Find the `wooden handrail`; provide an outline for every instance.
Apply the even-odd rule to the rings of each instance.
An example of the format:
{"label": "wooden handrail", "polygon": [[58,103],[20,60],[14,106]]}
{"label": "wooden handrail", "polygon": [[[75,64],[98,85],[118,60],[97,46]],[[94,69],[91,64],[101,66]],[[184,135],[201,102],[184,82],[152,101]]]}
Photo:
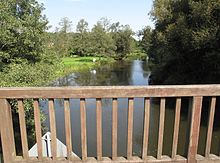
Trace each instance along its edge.
{"label": "wooden handrail", "polygon": [[20,99],[31,98],[47,98],[45,99],[61,98],[65,99],[66,98],[123,98],[127,97],[131,98],[138,97],[178,97],[201,96],[220,96],[220,85],[173,85],[171,86],[108,86],[106,87],[102,86],[98,86],[90,87],[92,86],[78,87],[40,87],[36,88],[28,87],[20,88],[22,87],[16,88],[0,88],[0,99],[17,99],[22,98]]}
{"label": "wooden handrail", "polygon": [[[217,97],[220,96],[220,85],[181,85],[175,86],[118,86],[96,87],[48,87],[30,88],[0,88],[0,129],[4,160],[6,163],[15,162],[68,162],[72,161],[80,163],[84,161],[97,162],[146,162],[187,162],[191,163],[198,162],[207,162],[211,161],[220,162],[220,157],[216,156],[213,159],[211,152],[211,146],[213,127]],[[189,138],[188,153],[186,158],[178,155],[177,151],[180,125],[181,105],[183,96],[193,98],[193,104],[191,110],[191,124],[189,129],[190,133]],[[107,98],[112,99],[112,155],[107,158],[103,156],[102,141],[102,117],[103,111],[102,98]],[[82,156],[81,160],[72,155],[72,148],[73,146],[71,138],[71,116],[70,99],[75,98],[80,99],[80,110],[81,144]],[[87,113],[86,100],[93,97],[96,101],[96,128],[97,158],[90,158],[87,152],[87,127],[86,122],[87,120],[86,111]],[[144,111],[143,132],[142,157],[140,158],[133,155],[133,145],[134,119],[135,108],[134,106],[136,97],[144,99]],[[171,144],[172,148],[172,155],[164,157],[163,152],[163,143],[165,127],[164,123],[165,121],[166,102],[168,97],[173,97],[176,99],[175,114],[173,137]],[[159,112],[160,110],[159,120],[157,158],[153,158],[148,155],[149,134],[150,126],[151,99],[157,96],[160,100]],[[125,159],[118,154],[118,98],[128,98],[127,114],[127,154]],[[64,121],[67,151],[66,152],[67,158],[62,159],[58,157],[57,152],[56,117],[54,103],[55,99],[64,99]],[[34,120],[35,126],[38,158],[33,158],[29,157],[28,150],[28,143],[25,119],[24,102],[25,99],[31,99],[33,102]],[[48,99],[51,137],[52,158],[44,158],[42,146],[42,129],[40,115],[41,113],[39,103],[39,99]],[[198,155],[197,151],[198,147],[201,115],[204,96],[211,96],[211,101],[205,152],[203,159],[198,159]],[[18,101],[18,110],[22,149],[23,153],[22,157],[16,156],[11,110],[9,101],[13,99]]]}

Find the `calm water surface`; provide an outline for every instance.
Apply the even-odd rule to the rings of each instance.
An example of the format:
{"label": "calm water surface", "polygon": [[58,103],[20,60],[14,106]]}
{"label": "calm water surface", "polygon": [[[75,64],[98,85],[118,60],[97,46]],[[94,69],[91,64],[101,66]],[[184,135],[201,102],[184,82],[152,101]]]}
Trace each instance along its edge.
{"label": "calm water surface", "polygon": [[[148,85],[148,80],[150,73],[147,64],[143,61],[136,60],[129,62],[118,62],[112,65],[104,65],[100,68],[99,68],[78,73],[73,73],[68,75],[53,82],[50,86],[101,86],[124,85]],[[141,155],[142,148],[143,126],[144,102],[144,98],[135,98],[134,103],[134,110],[133,153],[135,155]],[[87,123],[87,132],[88,156],[96,156],[96,103],[95,99],[86,99]],[[128,99],[124,98],[119,99],[118,114],[118,155],[126,156],[127,128],[127,117]],[[102,99],[103,132],[103,156],[111,156],[111,145],[112,103],[112,99]],[[181,110],[180,131],[178,149],[178,154],[182,155],[186,155],[190,114],[191,100],[193,98],[185,98],[183,102]],[[159,99],[155,98],[151,100],[150,122],[149,149],[148,154],[156,157],[157,147],[159,116]],[[169,98],[166,103],[165,124],[164,139],[163,154],[171,155],[172,137],[174,121],[175,107],[175,99]],[[72,132],[73,151],[79,156],[81,156],[80,120],[80,114],[79,99],[70,99]],[[57,99],[56,98],[55,103],[57,134],[58,139],[62,141],[65,145],[64,109],[63,105],[63,100]],[[207,126],[207,120],[208,110],[205,106],[202,115],[201,132],[199,153],[203,154],[205,142]],[[219,112],[216,116],[215,121],[212,148],[212,153],[218,153],[220,135],[218,122]],[[46,126],[50,131],[49,124],[48,105],[47,101],[41,101],[40,104],[46,117]],[[209,102],[207,97],[207,107]]]}

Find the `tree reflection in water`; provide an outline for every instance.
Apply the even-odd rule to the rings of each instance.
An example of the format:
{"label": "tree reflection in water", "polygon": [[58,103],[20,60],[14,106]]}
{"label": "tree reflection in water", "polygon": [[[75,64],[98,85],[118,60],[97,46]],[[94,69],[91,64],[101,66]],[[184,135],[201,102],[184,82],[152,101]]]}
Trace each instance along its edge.
{"label": "tree reflection in water", "polygon": [[[96,73],[94,71],[90,70],[78,73],[73,73],[65,77],[59,79],[52,84],[52,86],[100,86],[123,85],[148,85],[148,79],[150,72],[146,63],[142,61],[135,60],[131,62],[119,62],[112,64],[108,64],[95,69]],[[182,98],[180,125],[178,149],[177,153],[181,155],[186,156],[189,131],[192,98]],[[143,134],[144,98],[134,98],[134,114],[133,147],[133,151],[134,155],[141,155],[142,148]],[[127,140],[127,115],[128,99],[124,98],[120,98],[118,101],[118,154],[126,156]],[[86,99],[87,123],[88,156],[96,156],[96,103],[95,99]],[[103,131],[103,156],[111,156],[111,138],[112,110],[112,99],[102,99]],[[165,124],[163,150],[163,154],[171,155],[172,141],[175,110],[175,99],[167,98],[166,101]],[[156,156],[157,150],[157,146],[159,119],[159,98],[151,98],[150,124],[149,141],[149,147],[148,154],[151,155]],[[79,99],[70,99],[71,113],[72,133],[73,147],[73,151],[80,156],[81,153],[80,121],[80,112]],[[200,136],[199,144],[200,144],[198,152],[201,154],[204,153],[205,140],[206,136],[208,114],[210,99],[205,99],[202,114]],[[60,140],[65,143],[64,117],[63,108],[63,100],[56,100],[55,103],[57,127],[57,135]],[[218,153],[220,135],[219,124],[219,110],[215,117],[212,147],[212,153]],[[45,103],[45,107],[44,111],[46,116],[48,114],[48,110]],[[46,125],[49,126],[49,118],[48,115]],[[219,101],[218,99],[216,108],[219,107]]]}

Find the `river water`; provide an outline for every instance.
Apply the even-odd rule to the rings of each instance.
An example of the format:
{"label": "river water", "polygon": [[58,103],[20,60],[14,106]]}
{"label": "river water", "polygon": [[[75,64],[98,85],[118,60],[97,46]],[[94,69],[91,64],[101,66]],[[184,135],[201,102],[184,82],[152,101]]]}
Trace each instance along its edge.
{"label": "river water", "polygon": [[[77,73],[73,73],[68,75],[53,82],[50,86],[103,86],[126,85],[140,85],[147,86],[150,73],[146,62],[138,60],[128,62],[119,62],[109,65],[107,64],[102,66],[102,67]],[[142,146],[143,128],[144,100],[143,98],[134,98],[134,110],[133,155],[141,156]],[[192,98],[184,98],[181,108],[180,130],[178,148],[178,154],[186,156],[188,143],[190,111]],[[96,156],[96,104],[95,99],[86,99],[87,129],[88,156]],[[128,99],[124,98],[119,99],[118,114],[118,155],[126,156],[127,130],[127,117]],[[103,133],[103,156],[111,156],[111,135],[112,113],[112,99],[102,99]],[[167,97],[165,117],[165,128],[164,135],[163,154],[167,155],[171,155],[172,140],[175,109],[175,99]],[[80,117],[79,99],[70,99],[71,115],[71,120],[73,151],[75,153],[81,157]],[[149,145],[148,155],[156,156],[157,150],[158,129],[159,121],[159,99],[153,98],[155,99],[151,99],[150,124]],[[65,145],[64,109],[63,104],[63,100],[55,99],[55,106],[57,134],[58,139],[62,141]],[[202,113],[201,134],[199,144],[199,153],[204,154],[205,141],[207,128],[208,107],[204,107]],[[215,119],[212,147],[212,153],[218,153],[219,149],[219,141],[220,137],[218,115]],[[40,104],[46,119],[45,124],[50,131],[49,123],[48,106],[47,101],[41,101]],[[210,102],[208,96],[206,101]]]}

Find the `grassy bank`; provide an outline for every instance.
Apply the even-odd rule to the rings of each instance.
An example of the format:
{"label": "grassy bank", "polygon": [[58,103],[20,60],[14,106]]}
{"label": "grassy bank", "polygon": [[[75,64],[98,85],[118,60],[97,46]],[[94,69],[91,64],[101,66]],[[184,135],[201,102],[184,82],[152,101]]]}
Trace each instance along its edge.
{"label": "grassy bank", "polygon": [[137,59],[142,60],[146,60],[147,54],[141,50],[136,50],[131,53],[127,55],[126,60],[133,60]]}
{"label": "grassy bank", "polygon": [[83,71],[85,70],[94,68],[106,63],[113,63],[114,61],[114,59],[107,57],[64,57],[66,58],[62,58],[62,69],[58,72],[59,76],[62,76],[72,72],[78,72]]}

